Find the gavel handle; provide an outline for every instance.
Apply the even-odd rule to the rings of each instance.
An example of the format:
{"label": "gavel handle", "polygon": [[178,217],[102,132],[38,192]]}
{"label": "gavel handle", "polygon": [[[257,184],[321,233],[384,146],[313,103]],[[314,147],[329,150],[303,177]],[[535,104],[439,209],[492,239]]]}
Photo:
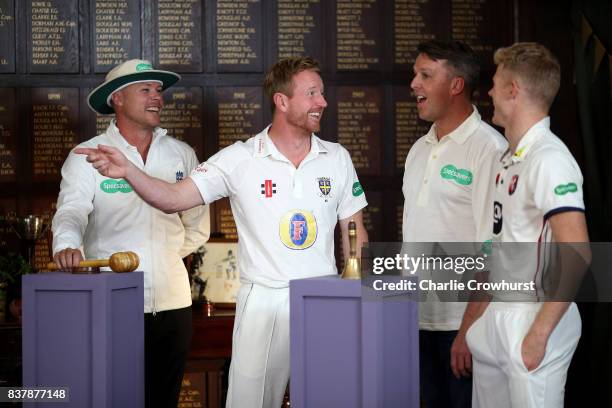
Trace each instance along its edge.
{"label": "gavel handle", "polygon": [[[109,266],[109,259],[98,259],[96,260],[84,260],[79,262],[78,267],[104,267]],[[52,270],[56,270],[60,268],[55,262],[49,262],[47,265],[47,269]]]}

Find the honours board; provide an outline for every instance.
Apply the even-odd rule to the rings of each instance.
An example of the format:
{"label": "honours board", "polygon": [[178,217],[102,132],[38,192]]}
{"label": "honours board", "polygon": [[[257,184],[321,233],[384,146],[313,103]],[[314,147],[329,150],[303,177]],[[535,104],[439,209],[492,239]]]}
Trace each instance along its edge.
{"label": "honours board", "polygon": [[[516,0],[69,0],[0,0],[0,215],[9,211],[24,213],[58,194],[61,167],[69,151],[77,144],[106,130],[112,117],[96,115],[87,108],[87,94],[104,81],[105,73],[126,59],[139,58],[150,60],[156,68],[180,73],[182,80],[165,92],[162,125],[168,133],[192,146],[199,160],[206,160],[220,149],[253,136],[271,122],[270,102],[261,88],[266,70],[279,58],[309,54],[321,62],[327,104],[322,121],[321,138],[342,143],[348,149],[371,205],[365,217],[372,238],[395,241],[397,229],[394,205],[382,198],[400,191],[402,172],[407,153],[414,142],[428,130],[429,124],[419,121],[410,86],[417,45],[422,41],[433,39],[464,41],[472,45],[482,59],[485,77],[493,75],[492,52],[498,47],[512,43],[515,33]],[[237,239],[229,202],[223,201],[212,207],[213,238]],[[475,100],[487,120],[492,111],[484,87],[480,87]]]}

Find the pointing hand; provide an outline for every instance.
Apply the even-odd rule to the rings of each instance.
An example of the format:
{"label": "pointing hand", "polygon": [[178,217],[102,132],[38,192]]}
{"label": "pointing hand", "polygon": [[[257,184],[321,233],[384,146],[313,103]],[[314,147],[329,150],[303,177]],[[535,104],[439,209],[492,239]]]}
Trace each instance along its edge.
{"label": "pointing hand", "polygon": [[82,154],[87,155],[86,160],[91,163],[98,172],[104,176],[117,179],[126,177],[126,175],[131,164],[124,154],[114,147],[102,145],[98,145],[98,148],[78,148],[73,151],[77,154]]}

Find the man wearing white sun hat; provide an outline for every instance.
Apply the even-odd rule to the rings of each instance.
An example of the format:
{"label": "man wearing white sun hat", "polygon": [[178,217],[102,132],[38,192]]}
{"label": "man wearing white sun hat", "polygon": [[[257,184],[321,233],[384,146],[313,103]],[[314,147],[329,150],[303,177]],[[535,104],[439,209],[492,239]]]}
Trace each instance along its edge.
{"label": "man wearing white sun hat", "polygon": [[[71,151],[62,168],[62,179],[56,213],[53,220],[53,251],[55,261],[63,268],[68,269],[76,266],[83,256],[79,248],[82,246],[86,258],[107,258],[114,252],[130,250],[138,254],[144,275],[145,347],[145,403],[147,407],[168,407],[177,405],[185,363],[191,340],[191,296],[187,273],[182,259],[204,243],[209,237],[209,215],[207,206],[201,206],[181,213],[167,214],[148,205],[133,190],[128,182],[102,176],[86,162],[86,158]],[[166,71],[154,70],[148,61],[134,59],[120,64],[107,74],[105,82],[92,91],[88,98],[88,106],[98,114],[116,114],[105,132],[83,143],[77,147],[94,147],[102,144],[114,146],[125,154],[132,163],[146,173],[169,182],[177,182],[190,173],[198,164],[195,152],[185,143],[168,136],[166,130],[159,127],[163,102],[161,92],[181,79],[179,75]]]}

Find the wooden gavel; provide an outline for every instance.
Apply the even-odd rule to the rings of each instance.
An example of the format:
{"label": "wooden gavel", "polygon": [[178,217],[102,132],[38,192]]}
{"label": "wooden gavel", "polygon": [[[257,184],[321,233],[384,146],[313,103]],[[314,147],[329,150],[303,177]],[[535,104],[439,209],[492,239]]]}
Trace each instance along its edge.
{"label": "wooden gavel", "polygon": [[[79,262],[78,267],[103,267],[110,266],[111,270],[118,273],[135,271],[139,264],[139,258],[137,254],[130,251],[118,252],[111,255],[109,259],[85,260]],[[55,262],[51,262],[46,266],[50,270],[56,270],[61,268]]]}

